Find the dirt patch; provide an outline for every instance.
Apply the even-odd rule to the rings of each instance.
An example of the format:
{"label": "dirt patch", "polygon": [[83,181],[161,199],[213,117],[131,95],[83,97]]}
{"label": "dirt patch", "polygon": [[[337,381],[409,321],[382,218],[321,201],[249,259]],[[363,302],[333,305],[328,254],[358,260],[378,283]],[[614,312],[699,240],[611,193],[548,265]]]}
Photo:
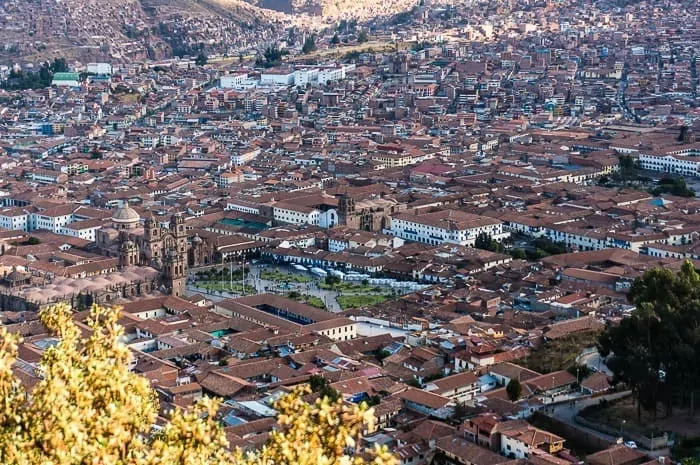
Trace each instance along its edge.
{"label": "dirt patch", "polygon": [[673,415],[664,418],[665,411],[663,407],[659,406],[655,422],[651,412],[641,409],[641,420],[638,416],[637,407],[632,396],[600,407],[585,409],[580,414],[585,419],[608,426],[610,428],[624,432],[650,437],[652,433],[656,435],[666,432],[672,432],[684,437],[693,437],[700,436],[700,415],[690,416],[688,409],[675,409]]}
{"label": "dirt patch", "polygon": [[597,339],[597,333],[582,333],[559,339],[554,340],[547,342],[532,350],[529,356],[523,359],[517,360],[515,363],[541,373],[549,373],[555,371],[567,369],[576,363],[576,358],[585,348],[595,346]]}

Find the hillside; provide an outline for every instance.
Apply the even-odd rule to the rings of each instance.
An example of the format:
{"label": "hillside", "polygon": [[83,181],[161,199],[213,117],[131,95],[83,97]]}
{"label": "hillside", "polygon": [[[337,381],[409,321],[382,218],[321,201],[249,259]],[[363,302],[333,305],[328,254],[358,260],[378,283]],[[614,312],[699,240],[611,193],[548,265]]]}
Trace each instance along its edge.
{"label": "hillside", "polygon": [[259,7],[241,0],[138,0],[146,13],[156,20],[174,16],[211,17],[219,17],[244,23],[285,21],[285,14],[275,11],[266,11]]}
{"label": "hillside", "polygon": [[3,59],[14,56],[32,60],[57,56],[80,57],[84,56],[107,57],[113,53],[112,46],[134,42],[121,48],[116,54],[133,59],[146,58],[150,46],[155,50],[159,49],[158,41],[144,40],[133,41],[132,37],[141,36],[150,29],[150,22],[138,0],[110,0],[106,1],[84,0],[5,0],[0,3],[0,36],[6,45],[2,53]]}
{"label": "hillside", "polygon": [[414,8],[418,0],[390,0],[382,2],[350,0],[0,0],[0,37],[5,45],[0,51],[0,64],[34,63],[59,57],[82,62],[93,61],[129,62],[178,56],[216,53],[232,55],[261,48],[286,36],[288,26],[296,26],[301,29],[317,29],[342,19],[354,19],[364,21],[393,15]]}
{"label": "hillside", "polygon": [[[357,19],[361,21],[365,21],[381,17],[394,15],[409,10],[419,4],[418,0],[389,0],[380,2],[361,0],[249,0],[252,5],[285,13],[302,14],[312,16],[327,22],[343,19]],[[218,1],[228,1],[226,0],[214,0]]]}
{"label": "hillside", "polygon": [[6,45],[0,52],[0,63],[8,64],[24,61],[32,62],[59,57],[83,61],[92,60],[129,61],[161,58],[205,50],[226,52],[258,46],[266,41],[276,39],[278,34],[284,31],[287,22],[285,14],[271,11],[266,11],[240,0],[0,0],[0,37]]}

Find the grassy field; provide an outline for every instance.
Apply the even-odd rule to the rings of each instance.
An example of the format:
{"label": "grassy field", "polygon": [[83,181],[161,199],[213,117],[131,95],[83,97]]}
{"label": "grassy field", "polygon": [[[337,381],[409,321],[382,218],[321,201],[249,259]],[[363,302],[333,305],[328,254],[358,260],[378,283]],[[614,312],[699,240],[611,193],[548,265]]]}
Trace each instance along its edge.
{"label": "grassy field", "polygon": [[278,282],[297,283],[306,283],[312,281],[312,278],[303,275],[274,271],[265,270],[260,273],[260,279]]}
{"label": "grassy field", "polygon": [[299,295],[295,293],[290,293],[285,296],[292,299],[306,304],[320,309],[326,309],[326,306],[322,299],[318,297],[309,295]]}
{"label": "grassy field", "polygon": [[342,309],[356,308],[376,305],[391,299],[391,296],[372,294],[361,294],[357,295],[346,295],[338,296],[337,300]]}
{"label": "grassy field", "polygon": [[324,282],[320,282],[318,285],[319,288],[327,290],[332,290],[345,292],[362,293],[378,293],[382,291],[381,287],[366,285],[359,283],[345,282],[341,282],[336,284],[330,285]]}
{"label": "grassy field", "polygon": [[597,338],[597,334],[591,333],[585,333],[547,342],[532,350],[528,357],[518,360],[515,363],[533,370],[544,374],[555,371],[567,369],[575,364],[576,358],[585,348],[595,346]]}
{"label": "grassy field", "polygon": [[[195,283],[195,287],[203,288],[210,292],[224,292],[243,293],[243,286],[239,283],[234,282],[232,287],[230,281],[226,280],[227,281],[199,281]],[[251,286],[247,285],[245,291],[246,294],[258,294],[255,288]]]}

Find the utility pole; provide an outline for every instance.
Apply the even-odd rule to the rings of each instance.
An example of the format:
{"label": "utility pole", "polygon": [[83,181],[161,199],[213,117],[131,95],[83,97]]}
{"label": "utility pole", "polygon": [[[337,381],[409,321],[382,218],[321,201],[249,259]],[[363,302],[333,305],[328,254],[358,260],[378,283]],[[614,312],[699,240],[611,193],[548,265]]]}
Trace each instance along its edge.
{"label": "utility pole", "polygon": [[242,291],[243,295],[246,295],[245,282],[245,254],[243,255],[242,268]]}
{"label": "utility pole", "polygon": [[223,282],[224,262],[224,256],[222,253],[221,260],[221,267],[217,277],[217,281],[219,286],[219,291],[223,293]]}

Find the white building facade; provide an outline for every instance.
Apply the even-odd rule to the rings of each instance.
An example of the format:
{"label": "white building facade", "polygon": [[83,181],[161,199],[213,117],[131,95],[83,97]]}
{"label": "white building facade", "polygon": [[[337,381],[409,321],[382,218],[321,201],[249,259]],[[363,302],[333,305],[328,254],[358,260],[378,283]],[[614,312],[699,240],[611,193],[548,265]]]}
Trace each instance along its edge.
{"label": "white building facade", "polygon": [[442,211],[440,212],[414,215],[410,214],[404,214],[392,218],[391,229],[386,232],[406,240],[414,241],[434,245],[439,245],[445,243],[451,243],[466,246],[473,246],[479,234],[486,233],[493,239],[501,241],[511,235],[503,230],[503,223],[499,220],[457,211]]}

